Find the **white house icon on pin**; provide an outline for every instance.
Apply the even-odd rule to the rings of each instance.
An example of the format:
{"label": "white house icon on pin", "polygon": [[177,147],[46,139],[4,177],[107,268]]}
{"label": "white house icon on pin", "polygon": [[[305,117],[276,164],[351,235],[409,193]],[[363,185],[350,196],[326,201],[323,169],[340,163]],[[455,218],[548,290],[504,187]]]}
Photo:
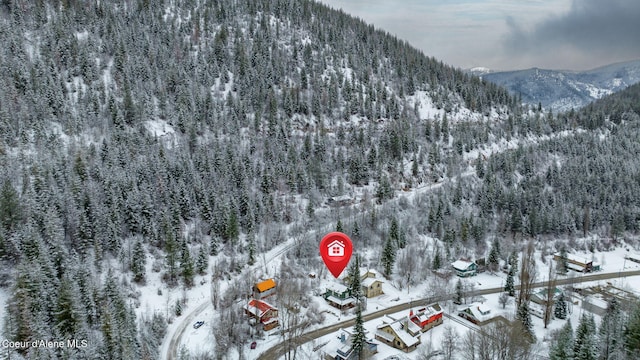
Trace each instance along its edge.
{"label": "white house icon on pin", "polygon": [[341,242],[337,240],[334,240],[334,241],[330,243],[327,247],[328,247],[328,256],[331,257],[339,257],[344,256],[344,249],[345,245]]}

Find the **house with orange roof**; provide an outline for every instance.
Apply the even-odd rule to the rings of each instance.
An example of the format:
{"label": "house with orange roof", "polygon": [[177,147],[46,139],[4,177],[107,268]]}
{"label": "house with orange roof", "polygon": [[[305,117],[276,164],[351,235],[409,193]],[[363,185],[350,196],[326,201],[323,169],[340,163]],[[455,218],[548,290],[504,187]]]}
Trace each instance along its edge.
{"label": "house with orange roof", "polygon": [[263,299],[275,294],[277,284],[273,278],[271,278],[266,280],[256,283],[253,288],[253,297],[256,299]]}

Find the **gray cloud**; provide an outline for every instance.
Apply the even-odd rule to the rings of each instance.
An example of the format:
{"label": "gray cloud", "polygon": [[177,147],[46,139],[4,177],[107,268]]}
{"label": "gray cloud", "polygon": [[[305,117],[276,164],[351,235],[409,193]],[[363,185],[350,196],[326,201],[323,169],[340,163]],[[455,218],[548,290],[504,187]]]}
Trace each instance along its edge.
{"label": "gray cloud", "polygon": [[615,61],[640,58],[640,0],[574,0],[568,13],[560,16],[555,16],[538,23],[531,29],[526,29],[509,16],[506,20],[509,31],[503,43],[507,56],[535,59],[549,67],[553,67],[553,62],[557,64],[571,62],[583,67],[601,65]]}

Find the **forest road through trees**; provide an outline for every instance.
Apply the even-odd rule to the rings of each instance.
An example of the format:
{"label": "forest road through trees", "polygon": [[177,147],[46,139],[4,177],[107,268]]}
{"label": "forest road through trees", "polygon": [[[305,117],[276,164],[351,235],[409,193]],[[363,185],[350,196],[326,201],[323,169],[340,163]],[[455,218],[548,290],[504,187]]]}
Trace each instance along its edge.
{"label": "forest road through trees", "polygon": [[186,329],[189,324],[193,323],[197,316],[210,306],[212,306],[210,299],[209,300],[201,304],[194,309],[187,315],[182,320],[173,334],[171,339],[166,353],[162,354],[164,359],[178,359],[178,346],[181,342],[181,339]]}
{"label": "forest road through trees", "polygon": [[[258,360],[272,360],[281,358],[287,350],[329,334],[343,328],[354,326],[355,320],[351,319],[319,329],[311,331],[300,336],[292,339],[287,343],[280,343],[270,348],[258,356]],[[389,308],[363,315],[363,321],[368,321],[379,318],[385,315],[406,310],[412,307],[423,306],[439,301],[448,300],[452,298],[454,294],[446,294],[439,298],[429,298],[414,300],[409,303],[399,304]],[[630,276],[636,276],[640,275],[640,270],[635,270],[631,271],[624,271],[612,273],[603,273],[587,275],[583,275],[576,277],[556,280],[556,285],[567,285],[585,282],[611,279]],[[474,296],[498,293],[503,291],[502,287],[497,288],[481,289],[470,292],[469,295]],[[533,283],[532,288],[543,287],[547,285],[547,281]],[[516,289],[519,289],[519,285],[516,285]]]}

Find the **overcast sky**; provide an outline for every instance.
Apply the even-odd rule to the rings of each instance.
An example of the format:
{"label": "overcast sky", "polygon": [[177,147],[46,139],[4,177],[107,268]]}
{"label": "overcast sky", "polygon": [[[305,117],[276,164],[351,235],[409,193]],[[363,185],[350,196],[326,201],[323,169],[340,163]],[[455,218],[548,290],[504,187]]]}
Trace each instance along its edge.
{"label": "overcast sky", "polygon": [[506,70],[536,67],[554,69],[584,70],[616,62],[640,59],[640,0],[319,0],[332,7],[341,9],[397,36],[408,41],[427,55],[432,56],[456,67],[467,68],[482,66],[495,70]]}

